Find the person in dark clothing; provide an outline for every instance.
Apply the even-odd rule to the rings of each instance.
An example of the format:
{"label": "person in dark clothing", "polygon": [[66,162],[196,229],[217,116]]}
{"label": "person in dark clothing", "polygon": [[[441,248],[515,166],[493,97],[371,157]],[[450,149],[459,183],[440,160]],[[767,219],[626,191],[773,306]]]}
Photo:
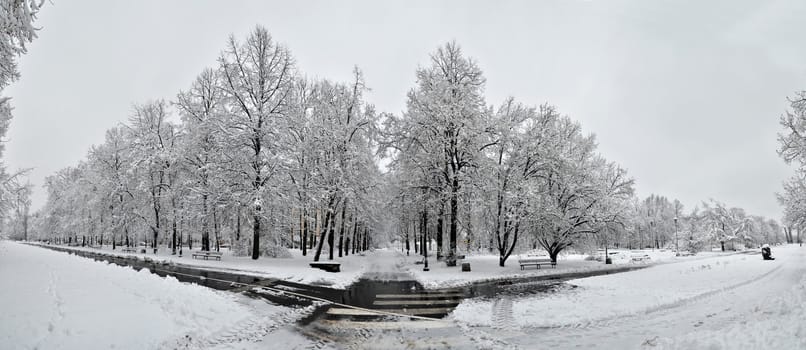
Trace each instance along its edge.
{"label": "person in dark clothing", "polygon": [[774,260],[776,259],[771,256],[771,249],[768,244],[764,244],[761,249],[763,260]]}

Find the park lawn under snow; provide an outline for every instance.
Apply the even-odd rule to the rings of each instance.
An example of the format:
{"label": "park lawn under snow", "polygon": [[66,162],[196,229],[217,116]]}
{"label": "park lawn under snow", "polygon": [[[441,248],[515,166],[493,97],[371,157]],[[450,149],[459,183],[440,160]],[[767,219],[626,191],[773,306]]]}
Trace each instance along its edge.
{"label": "park lawn under snow", "polygon": [[[459,261],[456,267],[447,267],[443,261],[436,261],[433,257],[429,257],[429,271],[423,271],[423,265],[413,263],[418,260],[422,260],[422,256],[409,256],[407,260],[408,271],[422,284],[427,288],[445,288],[461,286],[477,281],[547,275],[570,272],[584,271],[618,267],[613,265],[605,265],[600,262],[584,260],[583,256],[574,256],[558,258],[558,262],[555,269],[548,266],[542,266],[539,270],[532,266],[524,270],[520,269],[517,256],[513,255],[507,260],[504,267],[499,266],[497,255],[470,255]],[[461,272],[461,263],[471,263],[471,272]]]}
{"label": "park lawn under snow", "polygon": [[688,333],[674,338],[663,338],[656,341],[658,349],[798,349],[806,349],[806,292],[806,275],[798,283],[789,289],[776,294],[768,301],[754,308],[742,321],[730,324],[722,329]]}
{"label": "park lawn under snow", "polygon": [[[234,256],[228,249],[222,249],[223,256],[221,260],[215,260],[193,259],[191,250],[183,249],[183,256],[172,255],[170,249],[161,246],[155,256],[150,248],[144,253],[122,253],[119,246],[115,251],[106,245],[100,248],[60,246],[64,248],[106,253],[121,256],[129,256],[141,259],[150,259],[157,262],[164,262],[194,266],[212,270],[235,270],[239,272],[265,278],[273,278],[307,284],[320,285],[335,288],[345,288],[357,280],[366,270],[366,256],[356,254],[340,258],[336,257],[331,261],[340,263],[341,273],[335,273],[327,272],[320,269],[311,268],[309,264],[313,261],[313,252],[309,251],[307,256],[302,256],[300,249],[290,249],[291,258],[277,258],[261,257],[255,261],[248,256]],[[320,261],[329,262],[327,252],[323,251]],[[380,251],[364,253],[370,256],[384,253]]]}
{"label": "park lawn under snow", "polygon": [[[201,347],[228,348],[231,344],[246,340],[248,345],[268,335],[265,323],[272,319],[298,317],[298,311],[233,294],[215,291],[201,286],[182,283],[171,277],[161,278],[145,270],[140,271],[36,247],[0,240],[0,278],[3,282],[0,295],[0,347],[11,349],[98,349],[102,348],[153,349],[192,346]],[[284,335],[285,343],[305,341]],[[241,334],[251,335],[251,339],[244,339]],[[229,339],[225,344],[219,339]]]}
{"label": "park lawn under snow", "polygon": [[[762,261],[760,255],[736,254],[685,260],[678,260],[674,263],[658,264],[648,268],[629,272],[578,279],[567,282],[572,288],[563,288],[562,293],[552,293],[514,299],[512,306],[514,319],[520,326],[543,327],[553,327],[574,325],[626,316],[670,306],[754,280],[775,269],[778,263],[774,261]],[[473,299],[461,303],[452,314],[452,318],[474,325],[493,326],[493,299]],[[788,247],[776,250],[776,254],[785,255],[794,248]]]}
{"label": "park lawn under snow", "polygon": [[633,253],[629,251],[613,251],[613,265],[605,265],[602,261],[585,260],[586,254],[561,254],[558,258],[556,267],[544,266],[537,270],[533,265],[521,270],[518,260],[521,256],[513,253],[506,262],[504,267],[500,267],[498,263],[498,255],[489,254],[469,255],[459,263],[470,263],[471,267],[471,272],[461,272],[460,264],[455,267],[447,267],[443,261],[435,261],[434,256],[429,257],[429,271],[423,271],[423,265],[414,262],[423,259],[420,255],[411,255],[406,258],[408,271],[415,276],[418,281],[428,288],[445,288],[461,286],[480,281],[542,276],[570,273],[595,271],[621,268],[625,265],[633,264],[640,265],[702,259],[704,256],[724,255],[720,253],[704,253],[700,256],[694,257],[675,257],[672,251],[656,251],[648,250],[640,252],[649,256],[651,258],[643,262],[632,262],[631,257]]}

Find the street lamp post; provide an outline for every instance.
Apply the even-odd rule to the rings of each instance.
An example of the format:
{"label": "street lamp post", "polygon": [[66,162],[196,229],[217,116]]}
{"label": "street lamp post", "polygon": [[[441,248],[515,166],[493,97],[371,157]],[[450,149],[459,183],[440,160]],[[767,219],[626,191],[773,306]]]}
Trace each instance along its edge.
{"label": "street lamp post", "polygon": [[678,217],[674,217],[675,231],[675,240],[676,256],[678,256],[680,255],[679,251],[678,240]]}

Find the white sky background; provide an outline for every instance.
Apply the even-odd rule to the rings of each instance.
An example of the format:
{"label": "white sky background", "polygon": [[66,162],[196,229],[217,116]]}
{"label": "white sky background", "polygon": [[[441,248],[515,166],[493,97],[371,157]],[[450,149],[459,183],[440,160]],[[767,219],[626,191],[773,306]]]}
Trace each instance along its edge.
{"label": "white sky background", "polygon": [[[53,0],[45,6],[36,24],[43,29],[20,62],[22,79],[7,89],[15,107],[6,157],[11,168],[33,167],[31,182],[41,185],[45,176],[85,158],[90,146],[104,141],[104,131],[128,119],[133,104],[159,98],[172,99],[180,89],[186,89],[204,67],[213,66],[231,32],[241,39],[257,24],[265,26],[274,37],[291,49],[301,71],[311,76],[347,81],[355,64],[361,68],[372,91],[368,98],[381,111],[400,113],[405,107],[405,93],[414,86],[416,66],[428,64],[428,55],[444,42],[455,39],[486,73],[488,103],[498,105],[507,95],[531,105],[547,102],[582,123],[585,130],[597,134],[602,154],[629,169],[641,197],[654,193],[680,199],[688,209],[710,197],[753,213],[779,219],[782,212],[773,195],[792,172],[776,155],[778,118],[788,107],[786,97],[806,88],[806,1],[486,1],[316,1],[114,1]],[[39,208],[46,200],[43,188],[36,188],[33,207]]]}

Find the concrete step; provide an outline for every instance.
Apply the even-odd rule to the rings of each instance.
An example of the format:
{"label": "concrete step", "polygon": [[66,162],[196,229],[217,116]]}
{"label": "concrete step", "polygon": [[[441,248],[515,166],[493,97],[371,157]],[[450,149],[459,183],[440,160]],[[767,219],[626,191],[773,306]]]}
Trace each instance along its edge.
{"label": "concrete step", "polygon": [[230,292],[237,293],[244,292],[250,290],[259,286],[270,286],[279,280],[275,279],[269,278],[251,284],[249,285],[245,285],[235,284],[241,286],[229,290]]}
{"label": "concrete step", "polygon": [[424,329],[447,328],[454,326],[451,322],[443,321],[430,321],[426,320],[410,321],[394,321],[384,322],[362,321],[332,320],[320,320],[319,322],[324,325],[332,328],[349,329]]}
{"label": "concrete step", "polygon": [[464,297],[464,293],[422,293],[420,294],[380,294],[376,295],[376,299],[417,299],[440,298],[460,298]]}
{"label": "concrete step", "polygon": [[377,310],[385,313],[378,313],[366,310],[346,308],[340,308],[334,307],[329,309],[326,313],[330,315],[347,316],[385,316],[389,313],[418,316],[427,315],[442,315],[450,313],[455,308],[419,308],[397,309],[381,309]]}
{"label": "concrete step", "polygon": [[462,301],[455,299],[437,299],[433,300],[375,300],[372,304],[378,306],[401,305],[457,305]]}

